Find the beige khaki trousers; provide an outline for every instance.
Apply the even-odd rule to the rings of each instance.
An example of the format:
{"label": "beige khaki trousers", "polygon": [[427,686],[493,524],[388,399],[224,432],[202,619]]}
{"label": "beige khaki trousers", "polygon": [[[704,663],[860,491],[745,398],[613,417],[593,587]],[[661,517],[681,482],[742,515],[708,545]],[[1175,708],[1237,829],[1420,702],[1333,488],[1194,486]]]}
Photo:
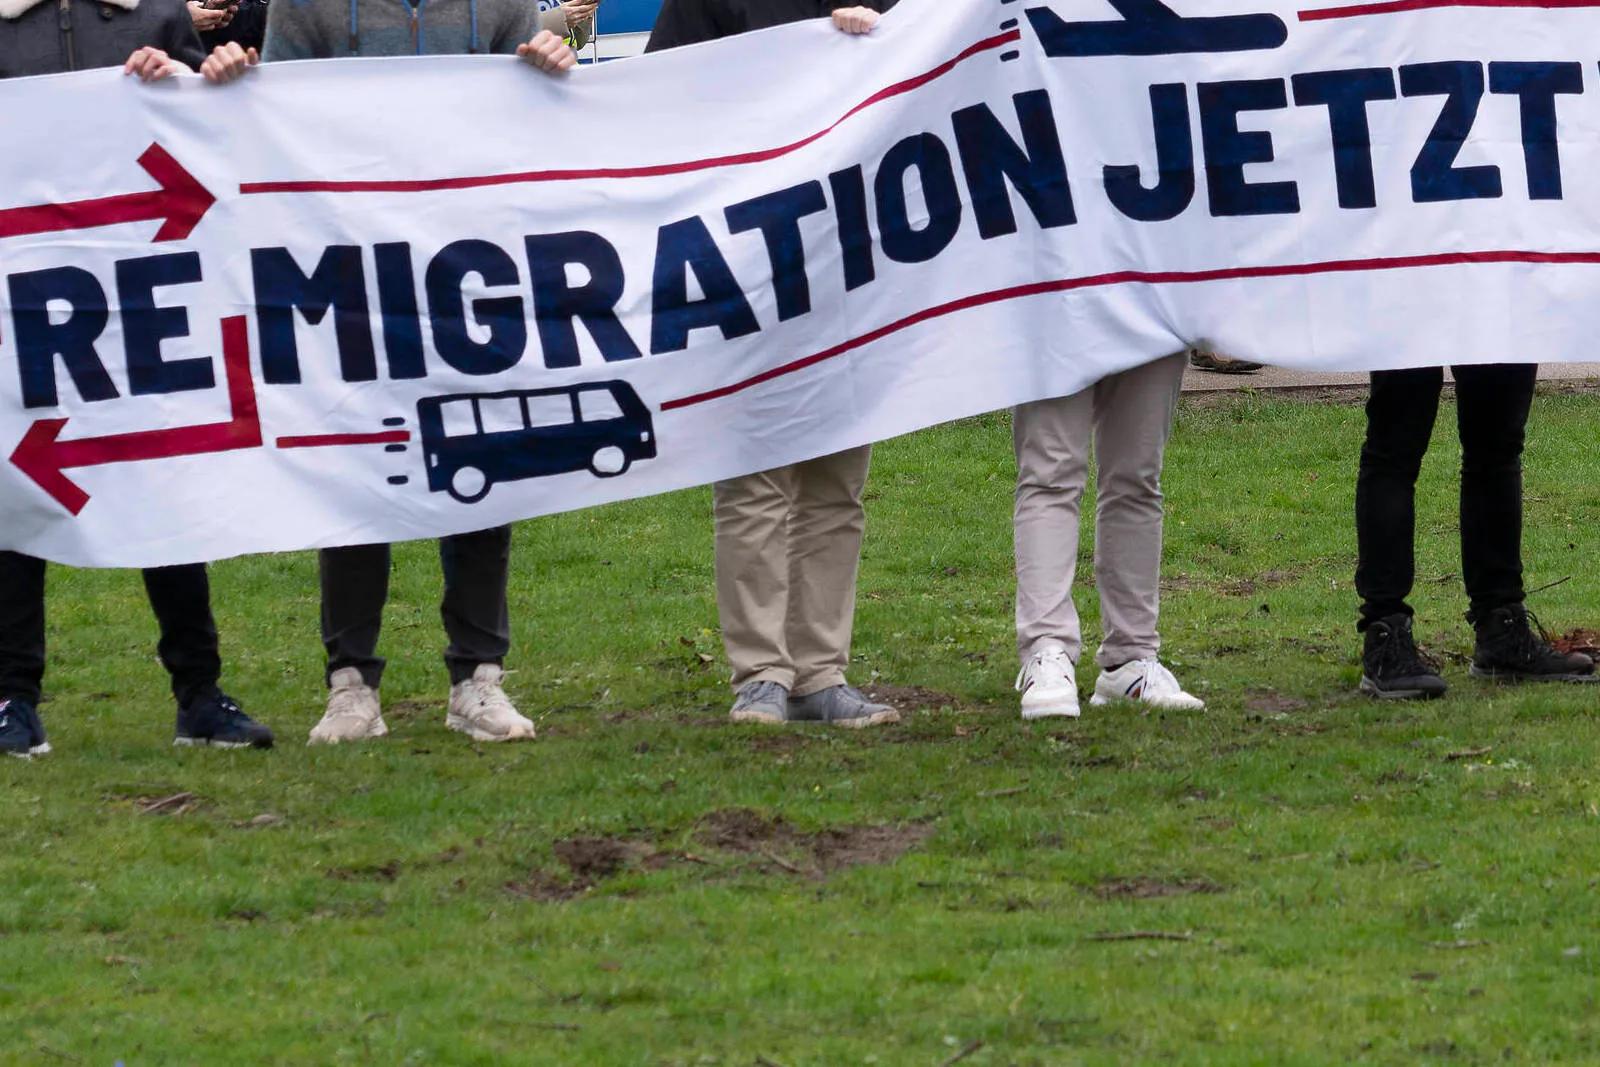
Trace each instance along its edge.
{"label": "beige khaki trousers", "polygon": [[1014,520],[1017,583],[1016,622],[1019,652],[1025,662],[1043,642],[1059,642],[1076,663],[1082,650],[1080,622],[1072,595],[1079,546],[1080,502],[1086,484],[1091,441],[1097,467],[1094,567],[1104,635],[1095,660],[1105,668],[1158,654],[1159,583],[1163,528],[1162,463],[1182,383],[1186,356],[1178,354],[1111,376],[1075,395],[1023,405],[1014,409],[1014,444],[1018,467]]}
{"label": "beige khaki trousers", "polygon": [[865,524],[862,496],[870,461],[870,445],[714,485],[716,581],[719,613],[734,689],[756,681],[774,681],[799,697],[844,683],[851,645],[857,573]]}

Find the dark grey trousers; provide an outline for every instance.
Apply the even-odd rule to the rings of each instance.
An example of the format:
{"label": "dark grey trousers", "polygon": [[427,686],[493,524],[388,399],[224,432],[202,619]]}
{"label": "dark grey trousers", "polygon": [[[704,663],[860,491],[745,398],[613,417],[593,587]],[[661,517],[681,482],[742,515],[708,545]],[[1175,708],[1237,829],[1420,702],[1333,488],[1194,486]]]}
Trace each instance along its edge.
{"label": "dark grey trousers", "polygon": [[[143,572],[147,594],[159,626],[158,656],[170,674],[175,698],[183,706],[215,690],[221,671],[217,632],[211,608],[207,568],[198,564],[149,569]],[[45,666],[46,619],[45,610],[46,565],[44,560],[14,552],[0,552],[0,699],[11,698],[38,705]]]}
{"label": "dark grey trousers", "polygon": [[[502,664],[510,644],[507,592],[511,538],[511,527],[498,528],[444,538],[438,541],[444,580],[441,616],[449,642],[444,656],[453,685],[471,677],[479,664]],[[346,667],[358,668],[366,684],[378,688],[386,661],[377,655],[383,609],[388,597],[392,550],[386,543],[323,550],[319,555],[322,599],[322,635],[327,654],[327,675]]]}

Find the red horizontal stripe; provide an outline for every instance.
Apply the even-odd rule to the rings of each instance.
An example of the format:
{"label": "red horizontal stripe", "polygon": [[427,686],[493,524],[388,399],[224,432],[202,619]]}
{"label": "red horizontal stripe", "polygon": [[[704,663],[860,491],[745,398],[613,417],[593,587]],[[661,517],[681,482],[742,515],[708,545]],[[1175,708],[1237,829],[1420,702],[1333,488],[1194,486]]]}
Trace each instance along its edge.
{"label": "red horizontal stripe", "polygon": [[1299,11],[1299,21],[1306,22],[1447,8],[1502,8],[1575,9],[1600,7],[1600,0],[1384,0],[1375,2],[1320,9]]}
{"label": "red horizontal stripe", "polygon": [[969,46],[961,54],[926,73],[885,88],[854,107],[829,126],[798,141],[780,147],[685,162],[622,168],[605,168],[585,170],[547,170],[484,176],[415,180],[339,181],[283,181],[244,183],[240,187],[241,194],[299,193],[322,192],[357,193],[397,192],[410,193],[490,187],[498,185],[604,179],[626,179],[665,176],[768,161],[792,153],[823,138],[852,117],[874,105],[915,90],[947,74],[966,59],[1020,41],[1020,30],[1014,29]]}
{"label": "red horizontal stripe", "polygon": [[352,446],[356,445],[405,443],[410,440],[410,432],[403,430],[361,434],[357,433],[291,436],[276,438],[276,448],[283,449]]}
{"label": "red horizontal stripe", "polygon": [[723,398],[834,358],[920,324],[974,308],[1040,295],[1124,284],[1154,285],[1408,269],[1451,265],[1513,263],[1564,264],[1600,264],[1600,252],[1483,251],[1366,259],[1325,261],[1315,263],[1166,272],[1124,271],[1034,283],[969,296],[918,312],[833,347],[720,388],[662,403],[663,412]]}

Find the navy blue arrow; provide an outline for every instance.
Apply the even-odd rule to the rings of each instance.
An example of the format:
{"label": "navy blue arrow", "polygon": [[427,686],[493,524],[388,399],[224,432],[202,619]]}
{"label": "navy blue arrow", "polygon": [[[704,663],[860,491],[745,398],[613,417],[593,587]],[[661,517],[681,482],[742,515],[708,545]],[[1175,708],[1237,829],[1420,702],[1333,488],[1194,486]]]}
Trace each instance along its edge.
{"label": "navy blue arrow", "polygon": [[1275,49],[1287,41],[1287,26],[1273,14],[1190,17],[1180,16],[1160,0],[1106,0],[1123,18],[1109,21],[1066,22],[1049,7],[1028,8],[1026,14],[1049,57],[1080,57],[1228,52]]}

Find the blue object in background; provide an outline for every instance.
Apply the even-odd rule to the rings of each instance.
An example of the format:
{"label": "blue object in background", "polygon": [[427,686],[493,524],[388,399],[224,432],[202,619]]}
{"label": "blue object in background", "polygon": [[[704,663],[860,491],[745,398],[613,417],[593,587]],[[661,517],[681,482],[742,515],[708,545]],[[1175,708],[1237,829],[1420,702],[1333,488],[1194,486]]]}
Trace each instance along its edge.
{"label": "blue object in background", "polygon": [[[648,33],[652,28],[662,0],[603,0],[598,15],[599,29],[602,34],[627,33]],[[559,0],[541,0],[539,5],[542,10],[559,5]]]}

